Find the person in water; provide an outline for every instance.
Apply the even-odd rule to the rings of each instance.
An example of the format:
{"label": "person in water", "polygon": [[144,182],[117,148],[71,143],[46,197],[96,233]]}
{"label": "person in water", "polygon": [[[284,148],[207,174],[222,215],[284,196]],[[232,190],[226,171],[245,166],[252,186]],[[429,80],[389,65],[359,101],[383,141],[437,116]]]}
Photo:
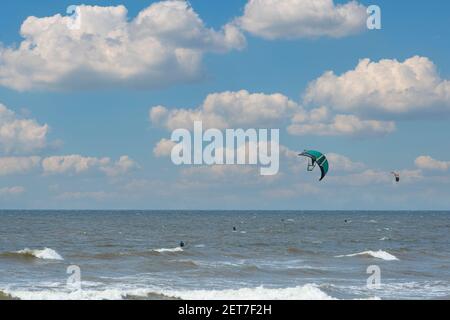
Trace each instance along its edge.
{"label": "person in water", "polygon": [[237,231],[237,228],[235,227],[233,227],[233,231]]}
{"label": "person in water", "polygon": [[182,240],[180,243],[180,247],[182,248],[185,247],[185,244]]}

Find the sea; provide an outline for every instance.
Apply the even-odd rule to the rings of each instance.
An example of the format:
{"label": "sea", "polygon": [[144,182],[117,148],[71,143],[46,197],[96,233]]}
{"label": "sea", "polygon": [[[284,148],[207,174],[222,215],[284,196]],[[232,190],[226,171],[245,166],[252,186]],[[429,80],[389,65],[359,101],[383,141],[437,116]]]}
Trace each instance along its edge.
{"label": "sea", "polygon": [[167,299],[196,300],[208,299],[243,300],[402,299],[450,299],[450,212],[436,212],[294,211],[0,211],[0,299],[43,300],[111,300],[134,299],[163,300]]}

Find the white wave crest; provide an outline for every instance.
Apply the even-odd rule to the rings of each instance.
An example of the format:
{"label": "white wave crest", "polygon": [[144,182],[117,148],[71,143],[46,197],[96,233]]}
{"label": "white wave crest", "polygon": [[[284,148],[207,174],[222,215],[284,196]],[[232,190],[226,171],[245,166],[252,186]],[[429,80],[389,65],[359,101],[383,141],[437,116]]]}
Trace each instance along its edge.
{"label": "white wave crest", "polygon": [[60,254],[59,254],[54,250],[49,248],[45,248],[41,250],[32,250],[27,248],[16,252],[17,254],[35,257],[35,258],[47,260],[64,260]]}
{"label": "white wave crest", "polygon": [[70,292],[65,290],[49,289],[48,290],[32,291],[24,290],[5,290],[4,292],[14,298],[27,301],[30,300],[122,300],[126,295],[126,293],[118,289],[94,290],[86,290],[76,291]]}
{"label": "white wave crest", "polygon": [[160,253],[171,252],[181,252],[185,251],[180,247],[177,247],[175,248],[167,248],[153,249],[152,251]]}
{"label": "white wave crest", "polygon": [[307,285],[288,288],[266,288],[262,287],[221,290],[197,290],[175,291],[162,291],[161,294],[167,296],[184,300],[333,300],[333,298],[318,288],[318,286],[314,284],[305,284]]}
{"label": "white wave crest", "polygon": [[388,261],[392,261],[399,260],[398,258],[391,254],[385,251],[381,250],[377,251],[366,251],[352,254],[335,256],[337,258],[347,257],[362,256],[368,256]]}
{"label": "white wave crest", "polygon": [[336,300],[317,287],[315,284],[307,284],[303,286],[288,288],[271,289],[262,287],[221,290],[165,290],[156,288],[138,289],[124,289],[114,288],[99,290],[83,290],[71,292],[64,290],[53,288],[38,291],[18,290],[5,290],[4,292],[14,298],[25,300],[121,300],[130,297],[139,297],[146,298],[153,295],[161,297],[174,298],[185,300]]}

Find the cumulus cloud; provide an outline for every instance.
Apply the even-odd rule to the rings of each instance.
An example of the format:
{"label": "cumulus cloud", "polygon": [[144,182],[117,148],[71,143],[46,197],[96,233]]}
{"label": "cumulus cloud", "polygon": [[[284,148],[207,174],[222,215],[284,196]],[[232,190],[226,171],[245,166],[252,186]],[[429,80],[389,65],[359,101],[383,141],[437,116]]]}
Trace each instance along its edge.
{"label": "cumulus cloud", "polygon": [[0,85],[19,90],[42,89],[72,89],[80,87],[90,88],[94,86],[127,85],[135,87],[153,88],[197,79],[201,74],[202,56],[207,52],[221,53],[245,47],[245,38],[234,24],[227,24],[219,32],[208,28],[186,1],[171,0],[154,3],[139,13],[136,18],[129,20],[125,6],[107,7],[82,5],[78,7],[79,17],[75,22],[72,17],[57,15],[43,18],[29,17],[22,24],[21,35],[24,39],[18,47],[0,47]]}
{"label": "cumulus cloud", "polygon": [[420,169],[426,170],[430,170],[447,171],[450,167],[450,161],[443,161],[437,160],[429,156],[419,156],[415,161],[415,165]]}
{"label": "cumulus cloud", "polygon": [[[203,121],[203,128],[216,128],[220,129],[233,128],[278,128],[283,127],[285,123],[292,122],[288,129],[289,133],[295,135],[314,135],[325,136],[348,135],[382,135],[392,133],[396,128],[395,123],[390,121],[365,120],[353,115],[340,114],[334,115],[332,110],[326,107],[322,107],[308,110],[284,95],[279,93],[270,94],[260,93],[251,93],[245,90],[209,94],[201,105],[194,109],[170,109],[161,105],[150,108],[149,117],[153,125],[161,126],[169,130],[174,130],[180,128],[192,129],[194,121]],[[161,152],[163,147],[168,147],[167,141],[162,141],[156,148],[156,152]]]}
{"label": "cumulus cloud", "polygon": [[85,157],[78,155],[69,155],[67,156],[54,156],[43,159],[42,165],[45,173],[50,174],[64,174],[62,173],[78,174],[89,170],[95,167],[104,167],[110,164],[110,158],[103,158]]}
{"label": "cumulus cloud", "polygon": [[239,25],[245,30],[252,34],[263,38],[272,40],[277,39],[289,39],[319,37],[324,36],[337,38],[342,37],[360,32],[364,30],[367,17],[366,8],[362,5],[355,1],[348,2],[344,4],[335,4],[333,0],[251,0],[246,4],[244,15],[237,19]]}
{"label": "cumulus cloud", "polygon": [[15,186],[13,187],[8,187],[0,188],[0,195],[1,197],[12,196],[16,196],[21,194],[25,192],[25,188],[20,186]]}
{"label": "cumulus cloud", "polygon": [[355,172],[364,170],[366,167],[364,163],[354,161],[347,157],[346,156],[335,153],[327,153],[326,156],[329,162],[332,166],[333,172]]}
{"label": "cumulus cloud", "polygon": [[153,151],[153,152],[156,157],[161,157],[170,156],[173,148],[176,144],[176,143],[170,140],[166,139],[163,139],[158,142]]}
{"label": "cumulus cloud", "polygon": [[339,111],[353,112],[361,114],[374,113],[380,113],[392,115],[399,115],[422,112],[450,111],[450,81],[440,77],[433,62],[425,57],[414,56],[402,62],[395,60],[385,59],[378,62],[373,62],[368,59],[361,60],[355,69],[338,76],[330,70],[310,84],[305,94],[305,103],[310,103],[329,106]]}
{"label": "cumulus cloud", "polygon": [[332,113],[326,108],[322,107],[298,114],[292,118],[292,123],[288,128],[288,132],[293,135],[307,135],[330,136],[337,136],[341,135],[354,136],[385,135],[393,132],[396,130],[396,126],[394,122],[390,121],[364,120],[355,115],[345,114],[332,115]]}
{"label": "cumulus cloud", "polygon": [[150,119],[154,125],[160,125],[170,130],[181,128],[191,129],[195,121],[203,121],[203,127],[224,129],[226,128],[274,126],[296,112],[299,107],[299,105],[283,95],[278,93],[273,94],[255,93],[250,93],[245,90],[233,92],[229,91],[225,92],[209,94],[204,101],[201,106],[195,109],[169,109],[162,106],[157,106],[150,109]]}
{"label": "cumulus cloud", "polygon": [[109,158],[104,158],[86,157],[79,155],[68,155],[66,156],[54,156],[43,159],[42,166],[45,174],[67,174],[72,175],[79,174],[95,170],[101,171],[107,175],[113,177],[125,174],[139,166],[131,159],[127,156],[122,156],[118,161],[114,162]]}
{"label": "cumulus cloud", "polygon": [[391,174],[388,172],[371,169],[368,169],[361,172],[353,173],[345,175],[339,176],[332,176],[328,177],[328,180],[333,183],[337,183],[342,186],[360,186],[381,184],[385,184],[392,183],[393,179]]}
{"label": "cumulus cloud", "polygon": [[0,158],[0,176],[16,174],[21,174],[26,173],[33,169],[37,168],[40,164],[41,158],[36,156],[31,157],[6,157]]}
{"label": "cumulus cloud", "polygon": [[406,170],[402,170],[398,173],[400,174],[402,183],[413,183],[424,179],[424,178],[422,170],[412,170],[404,169]]}
{"label": "cumulus cloud", "polygon": [[116,162],[106,166],[102,166],[101,169],[104,172],[110,177],[115,177],[127,174],[127,173],[139,168],[139,165],[133,160],[128,156],[123,156]]}
{"label": "cumulus cloud", "polygon": [[18,116],[15,112],[0,103],[0,151],[7,153],[29,153],[43,149],[47,146],[47,136],[49,129],[48,124],[40,125],[36,120],[30,119],[24,119]]}

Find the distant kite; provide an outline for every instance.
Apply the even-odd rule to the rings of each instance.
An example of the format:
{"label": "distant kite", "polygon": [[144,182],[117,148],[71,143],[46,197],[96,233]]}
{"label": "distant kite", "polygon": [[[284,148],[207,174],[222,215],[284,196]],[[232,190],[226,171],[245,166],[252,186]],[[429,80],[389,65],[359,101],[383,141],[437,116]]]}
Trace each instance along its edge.
{"label": "distant kite", "polygon": [[396,172],[392,172],[390,173],[394,176],[395,180],[397,183],[400,182],[400,174]]}

